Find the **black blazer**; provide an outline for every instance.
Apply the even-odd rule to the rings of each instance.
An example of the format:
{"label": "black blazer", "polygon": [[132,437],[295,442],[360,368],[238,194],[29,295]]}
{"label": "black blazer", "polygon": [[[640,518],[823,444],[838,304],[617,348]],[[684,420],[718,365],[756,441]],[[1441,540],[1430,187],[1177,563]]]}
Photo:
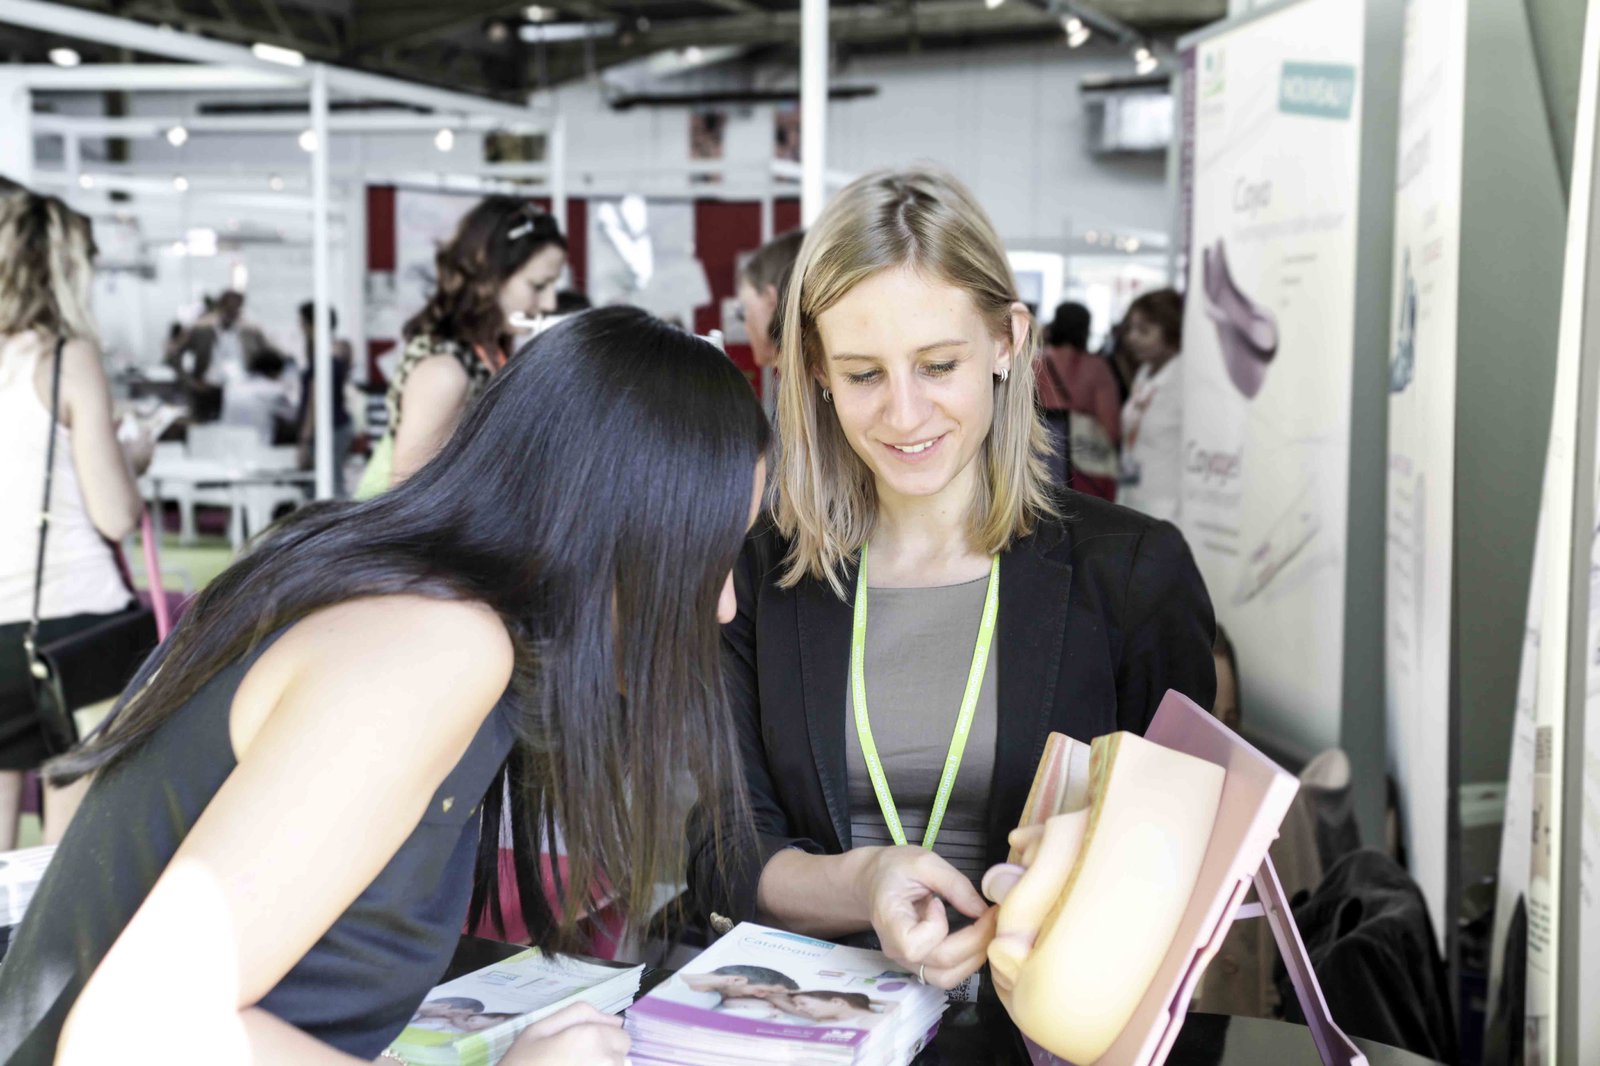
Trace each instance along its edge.
{"label": "black blazer", "polygon": [[[1166,690],[1175,689],[1208,708],[1215,696],[1214,619],[1209,597],[1182,536],[1174,526],[1088,496],[1068,492],[1062,506],[1064,519],[1047,521],[1001,556],[997,646],[997,733],[989,808],[988,862],[1005,861],[1008,834],[1017,824],[1049,731],[1059,731],[1083,742],[1119,729],[1143,734]],[[735,921],[754,919],[757,881],[768,858],[788,846],[826,855],[850,849],[845,730],[852,605],[839,599],[825,582],[808,578],[790,590],[776,585],[787,544],[765,520],[751,535],[733,571],[739,612],[723,629],[724,667],[755,832],[729,840],[720,857],[698,819],[691,830],[688,877],[695,909],[702,920],[714,913]]]}

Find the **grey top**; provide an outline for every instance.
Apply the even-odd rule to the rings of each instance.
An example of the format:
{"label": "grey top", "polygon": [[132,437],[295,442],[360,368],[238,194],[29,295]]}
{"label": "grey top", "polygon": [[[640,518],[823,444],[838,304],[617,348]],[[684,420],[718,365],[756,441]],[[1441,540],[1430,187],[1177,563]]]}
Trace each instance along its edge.
{"label": "grey top", "polygon": [[[865,663],[865,682],[873,737],[909,844],[921,843],[960,708],[981,621],[988,576],[959,585],[924,588],[870,588]],[[992,647],[965,752],[934,850],[977,883],[985,870],[986,821],[996,741],[996,654]],[[867,769],[855,725],[853,700],[847,686],[845,731],[852,846],[892,845]]]}

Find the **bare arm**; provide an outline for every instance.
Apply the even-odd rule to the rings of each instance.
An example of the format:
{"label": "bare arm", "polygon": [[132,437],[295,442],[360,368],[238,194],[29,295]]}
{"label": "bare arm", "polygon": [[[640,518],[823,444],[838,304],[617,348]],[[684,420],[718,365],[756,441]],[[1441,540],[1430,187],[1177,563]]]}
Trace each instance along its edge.
{"label": "bare arm", "polygon": [[126,1033],[148,1030],[150,1017],[183,1003],[183,1024],[163,1028],[167,1057],[174,1061],[338,1063],[352,1060],[254,1006],[280,981],[389,861],[420,820],[433,793],[466,749],[510,677],[512,653],[503,625],[484,607],[411,597],[384,597],[338,605],[300,622],[253,666],[235,700],[229,724],[238,762],[122,934],[92,976],[63,1027],[57,1063],[106,1063],[125,1058]]}
{"label": "bare arm", "polygon": [[[120,540],[137,525],[144,506],[127,459],[116,435],[109,387],[97,348],[87,340],[69,340],[62,351],[61,416],[71,431],[72,457],[90,519],[98,531],[110,540]],[[48,363],[41,364],[42,381],[36,381],[47,404],[49,395]],[[146,466],[150,458],[147,452],[139,457]]]}
{"label": "bare arm", "polygon": [[757,920],[802,934],[824,938],[852,935],[871,928],[871,900],[865,887],[873,859],[883,848],[859,847],[838,855],[815,855],[795,849],[784,849],[773,856],[762,870],[757,889]]}
{"label": "bare arm", "polygon": [[439,355],[420,361],[407,377],[400,401],[400,425],[395,437],[391,481],[391,487],[400,483],[431,460],[454,430],[466,405],[469,383],[466,371],[451,356]]}

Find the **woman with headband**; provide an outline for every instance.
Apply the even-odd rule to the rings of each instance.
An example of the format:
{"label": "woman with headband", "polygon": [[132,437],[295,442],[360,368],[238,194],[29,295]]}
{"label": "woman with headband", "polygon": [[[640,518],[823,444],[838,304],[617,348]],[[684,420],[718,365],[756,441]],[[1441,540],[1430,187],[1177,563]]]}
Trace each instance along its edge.
{"label": "woman with headband", "polygon": [[554,311],[558,281],[566,265],[567,244],[553,218],[519,198],[491,195],[463,217],[454,236],[436,255],[436,289],[425,307],[404,325],[405,348],[387,394],[388,426],[364,474],[356,496],[365,499],[385,491],[424,465],[450,436],[465,409],[509,358],[510,319],[514,314],[535,315]]}
{"label": "woman with headband", "polygon": [[1035,338],[1003,248],[989,220],[964,187],[937,172],[911,171],[864,176],[836,196],[806,235],[785,301],[781,355],[779,500],[773,520],[754,531],[734,572],[739,612],[723,633],[726,668],[756,835],[732,855],[719,855],[708,834],[693,841],[689,883],[714,932],[747,918],[828,939],[873,936],[892,959],[930,984],[956,987],[980,969],[995,923],[975,884],[987,866],[1004,860],[1049,731],[1085,740],[1120,729],[1143,732],[1168,688],[1209,706],[1214,695],[1213,614],[1202,580],[1178,529],[1091,497],[1049,489],[1035,395]]}

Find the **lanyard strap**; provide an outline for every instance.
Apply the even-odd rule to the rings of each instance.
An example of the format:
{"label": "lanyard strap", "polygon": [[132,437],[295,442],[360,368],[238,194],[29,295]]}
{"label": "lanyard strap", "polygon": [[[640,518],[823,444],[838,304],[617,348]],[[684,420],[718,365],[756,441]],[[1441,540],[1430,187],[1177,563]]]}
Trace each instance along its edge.
{"label": "lanyard strap", "polygon": [[[933,806],[928,819],[921,846],[932,848],[942,822],[963,756],[987,667],[998,612],[999,558],[992,557],[984,608],[966,686]],[[867,704],[864,666],[867,622],[867,548],[864,544],[861,553],[856,590],[851,658],[852,699],[855,723],[861,748],[879,805],[892,838],[897,845],[905,845],[907,841],[873,738]]]}

